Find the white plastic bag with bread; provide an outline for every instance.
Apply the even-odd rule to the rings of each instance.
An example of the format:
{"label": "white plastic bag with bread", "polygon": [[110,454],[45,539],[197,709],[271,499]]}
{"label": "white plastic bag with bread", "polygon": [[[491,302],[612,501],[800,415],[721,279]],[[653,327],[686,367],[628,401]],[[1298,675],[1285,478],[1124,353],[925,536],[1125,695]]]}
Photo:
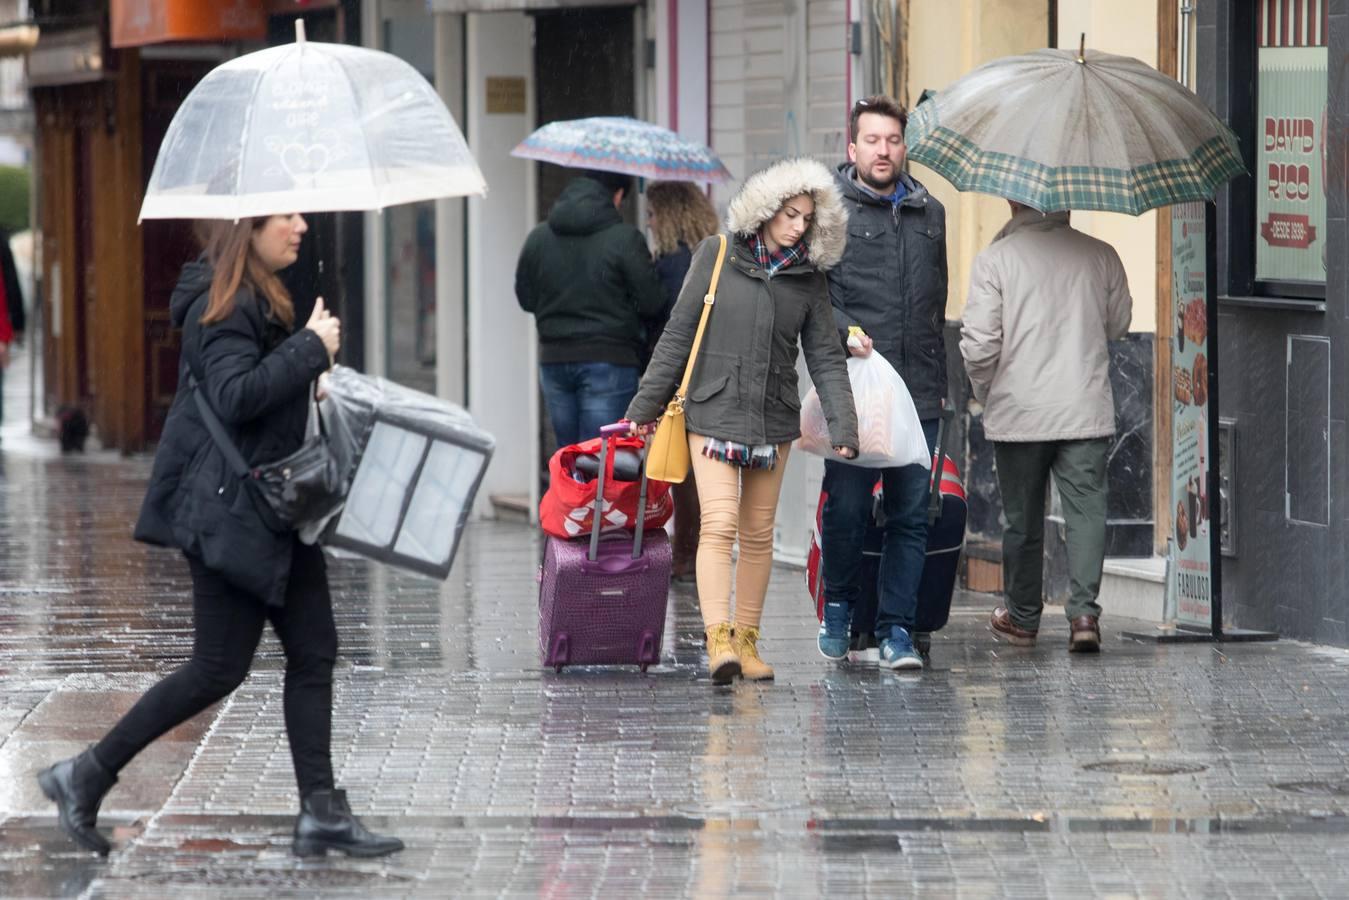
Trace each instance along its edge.
{"label": "white plastic bag with bread", "polygon": [[931,456],[913,400],[902,378],[880,353],[874,351],[865,357],[850,356],[846,362],[857,412],[859,444],[859,455],[852,460],[841,459],[834,451],[818,394],[813,386],[802,403],[800,449],[839,462],[870,468],[883,468],[918,464],[931,469]]}

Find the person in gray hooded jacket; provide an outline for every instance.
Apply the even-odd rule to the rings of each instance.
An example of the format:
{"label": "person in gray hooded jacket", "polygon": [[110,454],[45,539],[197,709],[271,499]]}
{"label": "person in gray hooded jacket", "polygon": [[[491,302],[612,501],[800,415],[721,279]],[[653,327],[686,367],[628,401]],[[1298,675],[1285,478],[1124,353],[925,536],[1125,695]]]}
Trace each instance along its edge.
{"label": "person in gray hooded jacket", "polygon": [[[836,321],[845,341],[849,327],[862,329],[861,346],[849,349],[856,356],[880,353],[899,373],[912,394],[929,446],[934,445],[938,420],[948,389],[943,334],[948,283],[944,207],[903,170],[906,156],[904,132],[908,114],[891,98],[876,95],[856,102],[850,117],[849,163],[839,167],[836,177],[848,214],[848,240],[844,257],[827,275]],[[922,658],[914,649],[912,632],[927,538],[928,468],[916,465],[879,470],[883,483],[885,534],[878,586],[878,613],[875,623],[860,623],[860,631],[874,630],[883,666],[899,669],[922,669]],[[851,643],[852,611],[859,597],[863,539],[871,515],[877,471],[827,460],[823,489],[827,496],[822,518],[823,572],[826,600],[818,643],[821,654],[831,659],[844,659]]]}

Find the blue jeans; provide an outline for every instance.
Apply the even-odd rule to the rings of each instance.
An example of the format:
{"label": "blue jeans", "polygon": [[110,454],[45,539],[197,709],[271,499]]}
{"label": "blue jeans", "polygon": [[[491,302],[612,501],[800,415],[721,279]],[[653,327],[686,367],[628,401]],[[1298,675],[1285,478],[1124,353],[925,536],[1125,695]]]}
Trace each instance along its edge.
{"label": "blue jeans", "polygon": [[548,411],[559,446],[565,446],[598,436],[600,427],[617,422],[622,418],[638,387],[638,371],[637,367],[595,362],[545,364],[540,366],[540,381]]}
{"label": "blue jeans", "polygon": [[[826,460],[823,487],[828,496],[823,510],[821,538],[826,596],[832,601],[842,601],[855,609],[861,593],[860,576],[864,540],[873,509],[873,489],[879,476],[883,481],[884,538],[878,586],[878,610],[875,632],[878,640],[889,637],[892,625],[912,631],[917,605],[917,592],[925,559],[928,531],[929,469],[919,465],[879,469],[865,468]],[[935,446],[938,420],[932,419],[921,422],[929,448]]]}

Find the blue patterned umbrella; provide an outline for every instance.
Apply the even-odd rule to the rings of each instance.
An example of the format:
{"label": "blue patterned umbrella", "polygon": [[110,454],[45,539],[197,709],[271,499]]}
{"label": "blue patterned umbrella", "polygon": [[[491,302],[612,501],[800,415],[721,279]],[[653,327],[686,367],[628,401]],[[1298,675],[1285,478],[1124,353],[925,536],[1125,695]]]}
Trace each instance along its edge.
{"label": "blue patterned umbrella", "polygon": [[733,178],[720,159],[707,147],[684,139],[668,129],[628,117],[592,117],[581,119],[552,122],[538,129],[510,152],[512,156],[557,164],[566,167],[615,172],[655,180],[721,183]]}

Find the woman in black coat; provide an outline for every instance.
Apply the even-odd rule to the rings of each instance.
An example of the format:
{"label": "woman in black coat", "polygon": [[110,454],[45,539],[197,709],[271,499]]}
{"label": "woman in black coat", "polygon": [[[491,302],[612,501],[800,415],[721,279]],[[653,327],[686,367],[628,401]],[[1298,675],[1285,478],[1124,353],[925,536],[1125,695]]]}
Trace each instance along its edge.
{"label": "woman in black coat", "polygon": [[122,768],[153,740],[231,693],[245,679],[266,622],[270,621],[285,650],[284,715],[301,800],[292,849],[298,855],[324,854],[330,848],[358,856],[378,856],[402,849],[401,840],[369,833],[350,811],[344,791],[335,788],[331,759],[332,679],[337,639],[322,550],[299,542],[294,530],[276,530],[261,497],[231,471],[205,424],[197,403],[203,398],[250,466],[281,459],[302,445],[313,383],[330,365],[340,345],[340,324],[318,299],[305,328],[294,330],[294,307],[276,272],[294,263],[307,225],[299,214],[203,223],[205,251],[200,259],[185,266],[171,301],[172,319],[183,332],[178,391],[170,410],[135,533],[137,540],[182,549],[193,581],[194,650],[188,663],[156,684],[94,747],[42,771],[37,778],[45,795],[57,804],[62,828],[79,846],[106,855],[111,845],[94,827],[98,808]]}

